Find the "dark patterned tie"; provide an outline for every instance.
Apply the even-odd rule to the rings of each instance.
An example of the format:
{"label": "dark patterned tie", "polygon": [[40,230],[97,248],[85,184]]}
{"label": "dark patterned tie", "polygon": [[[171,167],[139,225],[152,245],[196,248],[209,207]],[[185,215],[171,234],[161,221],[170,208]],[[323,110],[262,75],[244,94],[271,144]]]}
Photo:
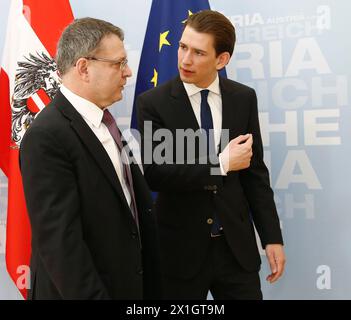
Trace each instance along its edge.
{"label": "dark patterned tie", "polygon": [[[215,145],[213,127],[213,122],[212,115],[210,107],[208,103],[208,98],[209,90],[201,90],[201,128],[206,131],[207,143],[207,155],[209,155],[212,147],[214,152],[216,153],[216,149]],[[214,213],[214,219],[211,230],[212,235],[217,236],[215,235],[220,235],[220,230],[223,229],[220,221],[216,213]]]}
{"label": "dark patterned tie", "polygon": [[207,155],[211,154],[210,153],[210,148],[214,146],[213,124],[213,121],[210,107],[208,103],[208,98],[209,90],[202,90],[200,91],[201,95],[201,128],[206,132],[207,148]]}
{"label": "dark patterned tie", "polygon": [[129,164],[125,162],[123,156],[122,152],[123,148],[123,142],[122,144],[121,134],[118,128],[115,120],[110,112],[105,108],[102,122],[105,124],[114,140],[119,150],[121,156],[123,167],[123,175],[129,192],[131,197],[131,203],[130,208],[134,219],[139,229],[139,225],[137,209],[134,191],[133,187],[133,183],[132,176]]}

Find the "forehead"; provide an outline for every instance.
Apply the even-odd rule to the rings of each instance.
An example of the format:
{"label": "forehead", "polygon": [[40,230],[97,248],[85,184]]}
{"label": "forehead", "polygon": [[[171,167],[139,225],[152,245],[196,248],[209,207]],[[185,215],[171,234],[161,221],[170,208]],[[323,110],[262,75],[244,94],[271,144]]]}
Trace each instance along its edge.
{"label": "forehead", "polygon": [[126,52],[123,43],[117,35],[113,34],[109,34],[102,39],[96,52],[100,54],[112,54],[114,58],[115,57],[122,57],[126,56]]}
{"label": "forehead", "polygon": [[197,31],[192,28],[188,26],[184,29],[184,31],[180,41],[184,44],[191,48],[198,49],[206,51],[211,51],[209,50],[214,49],[214,42],[213,35],[206,33],[197,32]]}

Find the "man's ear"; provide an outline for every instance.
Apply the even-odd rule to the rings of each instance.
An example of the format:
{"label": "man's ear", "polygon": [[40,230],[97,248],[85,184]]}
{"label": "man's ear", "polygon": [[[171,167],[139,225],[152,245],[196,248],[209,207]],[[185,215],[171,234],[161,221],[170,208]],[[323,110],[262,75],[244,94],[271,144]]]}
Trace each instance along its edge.
{"label": "man's ear", "polygon": [[87,82],[89,78],[88,65],[88,60],[85,58],[79,58],[77,61],[75,66],[78,74],[79,76],[82,80]]}
{"label": "man's ear", "polygon": [[221,70],[223,68],[228,64],[231,57],[229,53],[230,52],[222,52],[217,58],[217,64],[216,68],[217,70]]}

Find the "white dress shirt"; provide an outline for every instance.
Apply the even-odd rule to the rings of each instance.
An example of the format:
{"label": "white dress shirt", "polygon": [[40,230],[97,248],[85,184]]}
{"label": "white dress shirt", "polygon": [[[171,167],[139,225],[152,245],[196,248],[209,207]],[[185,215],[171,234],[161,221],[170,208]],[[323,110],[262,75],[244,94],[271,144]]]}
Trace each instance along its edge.
{"label": "white dress shirt", "polygon": [[[112,163],[122,187],[124,194],[128,204],[131,205],[131,197],[123,175],[123,166],[120,153],[116,144],[108,129],[104,123],[102,123],[103,114],[103,110],[93,103],[77,95],[71,91],[63,85],[61,85],[60,90],[61,92],[67,99],[82,117],[101,143],[106,151]],[[123,157],[123,161],[128,161],[126,155],[122,155]]]}
{"label": "white dress shirt", "polygon": [[[216,153],[218,152],[221,135],[222,125],[222,100],[221,93],[219,85],[219,78],[217,73],[215,80],[206,88],[200,88],[193,84],[183,83],[191,104],[194,113],[198,122],[200,129],[201,127],[201,90],[209,90],[208,99],[208,103],[210,107],[212,116],[213,123],[214,137],[216,149]],[[223,176],[227,174],[225,168],[228,166],[224,166],[222,162],[223,162],[221,154],[219,158],[221,172]]]}

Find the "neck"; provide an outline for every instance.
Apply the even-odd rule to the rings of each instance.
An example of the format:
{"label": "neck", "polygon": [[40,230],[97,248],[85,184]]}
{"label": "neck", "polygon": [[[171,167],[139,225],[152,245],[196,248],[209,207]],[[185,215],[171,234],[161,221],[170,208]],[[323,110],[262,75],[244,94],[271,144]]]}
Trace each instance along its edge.
{"label": "neck", "polygon": [[105,106],[101,106],[97,103],[96,102],[91,93],[91,90],[88,90],[86,83],[83,82],[75,79],[67,78],[62,78],[62,84],[68,89],[75,94],[95,104],[95,105],[101,109],[105,109]]}
{"label": "neck", "polygon": [[196,84],[195,85],[200,88],[205,89],[203,88],[208,88],[208,86],[210,86],[215,80],[217,76],[217,71],[211,78],[206,81]]}

